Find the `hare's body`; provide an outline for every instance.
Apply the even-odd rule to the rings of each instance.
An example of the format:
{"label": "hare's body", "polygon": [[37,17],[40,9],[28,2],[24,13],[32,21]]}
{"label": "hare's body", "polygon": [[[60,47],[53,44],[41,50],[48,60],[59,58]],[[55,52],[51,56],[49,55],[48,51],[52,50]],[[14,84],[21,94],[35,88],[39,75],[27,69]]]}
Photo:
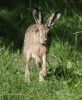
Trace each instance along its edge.
{"label": "hare's body", "polygon": [[60,17],[60,13],[55,14],[51,14],[53,15],[48,19],[48,21],[44,26],[41,22],[41,13],[38,9],[34,9],[33,13],[34,17],[35,20],[37,24],[35,24],[29,27],[26,32],[24,42],[24,54],[26,59],[27,65],[26,63],[25,76],[26,80],[30,81],[30,71],[29,60],[30,62],[31,58],[35,58],[36,62],[36,65],[41,67],[41,70],[39,74],[39,81],[42,82],[44,81],[44,77],[45,77],[47,73],[46,72],[46,65],[47,53],[48,53],[51,42],[51,35],[49,31],[49,28],[52,24],[53,26],[53,21],[58,19]]}
{"label": "hare's body", "polygon": [[44,55],[46,53],[48,53],[51,42],[51,34],[49,34],[48,38],[47,36],[48,41],[47,44],[41,44],[40,41],[40,37],[39,39],[40,35],[39,32],[38,34],[39,30],[37,26],[37,24],[35,24],[31,26],[27,29],[25,36],[24,45],[24,55],[26,55],[28,51],[31,55],[31,57],[35,57],[34,56],[36,53],[39,57],[43,57],[41,56]]}

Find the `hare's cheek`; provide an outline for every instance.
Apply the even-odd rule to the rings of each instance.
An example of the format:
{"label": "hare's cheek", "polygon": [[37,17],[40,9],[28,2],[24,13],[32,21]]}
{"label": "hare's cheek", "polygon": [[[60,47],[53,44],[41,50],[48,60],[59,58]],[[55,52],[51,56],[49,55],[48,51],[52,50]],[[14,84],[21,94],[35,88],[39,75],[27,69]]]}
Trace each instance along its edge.
{"label": "hare's cheek", "polygon": [[43,44],[43,40],[41,39],[40,38],[40,43]]}
{"label": "hare's cheek", "polygon": [[39,32],[39,37],[42,38],[42,34],[43,33]]}
{"label": "hare's cheek", "polygon": [[40,43],[43,44],[43,42],[44,41],[40,40]]}

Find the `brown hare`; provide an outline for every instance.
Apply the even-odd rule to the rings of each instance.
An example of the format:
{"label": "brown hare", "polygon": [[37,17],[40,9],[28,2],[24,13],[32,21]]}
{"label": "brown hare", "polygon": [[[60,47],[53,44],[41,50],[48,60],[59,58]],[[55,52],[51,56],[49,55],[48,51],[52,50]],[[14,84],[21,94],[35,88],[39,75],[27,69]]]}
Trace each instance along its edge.
{"label": "brown hare", "polygon": [[59,13],[61,12],[56,12],[51,15],[48,19],[46,24],[43,24],[42,19],[42,14],[40,10],[36,8],[33,10],[33,16],[36,23],[36,24],[30,26],[27,30],[25,35],[24,44],[24,48],[23,52],[24,50],[24,55],[26,59],[26,64],[25,75],[25,79],[30,82],[30,68],[29,63],[31,59],[31,58],[35,58],[36,62],[36,65],[40,67],[41,69],[41,71],[39,73],[39,82],[43,82],[45,81],[44,79],[47,74],[46,69],[47,60],[46,62],[47,58],[47,53],[48,53],[51,42],[51,35],[49,31],[51,26],[59,19],[61,14]]}

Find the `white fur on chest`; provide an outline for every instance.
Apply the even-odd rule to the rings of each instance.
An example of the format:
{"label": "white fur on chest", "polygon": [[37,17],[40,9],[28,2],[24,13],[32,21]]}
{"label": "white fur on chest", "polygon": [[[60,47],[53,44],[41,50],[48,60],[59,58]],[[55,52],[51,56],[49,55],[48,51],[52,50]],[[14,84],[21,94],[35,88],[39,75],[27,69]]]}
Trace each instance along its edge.
{"label": "white fur on chest", "polygon": [[33,52],[32,54],[32,58],[35,58],[35,54]]}

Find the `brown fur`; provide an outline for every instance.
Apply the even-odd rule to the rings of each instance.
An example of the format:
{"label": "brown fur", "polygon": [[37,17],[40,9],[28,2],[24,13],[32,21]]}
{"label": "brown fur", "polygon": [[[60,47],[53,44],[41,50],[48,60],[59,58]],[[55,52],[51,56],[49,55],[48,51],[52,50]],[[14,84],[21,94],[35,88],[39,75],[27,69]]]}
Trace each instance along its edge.
{"label": "brown fur", "polygon": [[[41,14],[40,10],[38,14],[37,12],[37,9],[34,9],[34,16],[35,20],[37,24],[31,25],[27,30],[25,35],[24,44],[24,48],[23,52],[24,50],[24,55],[26,59],[27,65],[26,63],[25,76],[26,80],[30,81],[30,68],[29,63],[31,59],[31,58],[35,58],[36,62],[36,65],[41,67],[41,70],[39,74],[39,80],[40,82],[44,82],[44,78],[46,75],[47,74],[46,69],[46,63],[47,63],[46,61],[47,57],[47,53],[48,53],[51,42],[51,35],[49,31],[49,29],[48,22],[49,24],[49,26],[51,22],[50,22],[52,18],[54,18],[53,14],[52,17],[51,15],[50,20],[45,24],[45,25],[41,23]],[[37,16],[35,16],[36,14],[38,15],[39,13],[39,18],[38,20]]]}

